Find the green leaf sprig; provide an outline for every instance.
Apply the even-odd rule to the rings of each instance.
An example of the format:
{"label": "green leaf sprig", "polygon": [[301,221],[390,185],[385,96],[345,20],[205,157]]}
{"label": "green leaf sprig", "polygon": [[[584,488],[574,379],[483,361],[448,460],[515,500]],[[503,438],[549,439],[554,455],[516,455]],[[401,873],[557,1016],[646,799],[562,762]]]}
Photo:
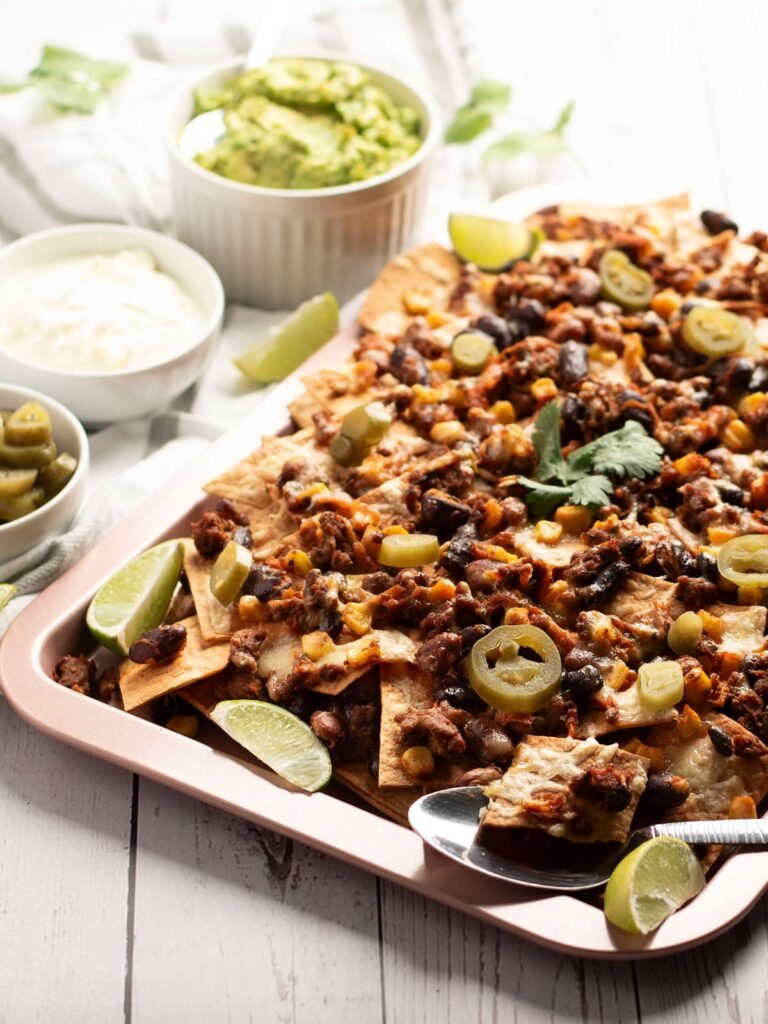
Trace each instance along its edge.
{"label": "green leaf sprig", "polygon": [[485,151],[483,158],[487,163],[497,159],[511,159],[527,151],[539,159],[549,159],[566,151],[567,147],[564,137],[564,132],[571,119],[576,102],[571,99],[561,111],[553,127],[547,131],[539,132],[517,131],[503,136],[490,145]]}
{"label": "green leaf sprig", "polygon": [[565,459],[562,454],[560,435],[560,410],[556,401],[550,401],[542,409],[535,422],[532,439],[537,458],[535,479],[519,476],[515,479],[527,489],[526,502],[534,515],[543,516],[560,504],[567,503],[597,508],[609,503],[613,490],[611,476],[623,479],[630,477],[643,478],[658,473],[664,449],[637,421],[628,421],[619,429],[606,434],[575,450]]}
{"label": "green leaf sprig", "polygon": [[472,89],[469,101],[458,109],[447,129],[444,138],[447,143],[465,143],[473,140],[492,126],[496,115],[502,112],[508,107],[511,97],[511,90],[508,84],[489,79],[478,82]]}
{"label": "green leaf sprig", "polygon": [[96,60],[70,49],[46,44],[38,65],[30,71],[26,81],[19,83],[0,83],[0,94],[15,92],[31,87],[36,88],[57,110],[93,114],[104,95],[130,70],[126,64]]}

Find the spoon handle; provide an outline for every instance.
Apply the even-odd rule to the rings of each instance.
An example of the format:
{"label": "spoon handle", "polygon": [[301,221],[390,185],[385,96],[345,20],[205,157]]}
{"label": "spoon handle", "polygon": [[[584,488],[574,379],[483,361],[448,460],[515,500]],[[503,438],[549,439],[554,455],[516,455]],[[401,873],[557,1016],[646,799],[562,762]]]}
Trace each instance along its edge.
{"label": "spoon handle", "polygon": [[265,65],[273,55],[274,50],[287,18],[287,5],[277,0],[266,0],[261,20],[256,30],[249,50],[244,63],[246,69],[256,68]]}
{"label": "spoon handle", "polygon": [[768,819],[748,819],[738,820],[724,819],[711,821],[685,821],[652,825],[649,830],[653,836],[663,835],[676,837],[694,844],[700,843],[705,844],[713,843],[726,845],[747,844],[753,845],[768,844]]}

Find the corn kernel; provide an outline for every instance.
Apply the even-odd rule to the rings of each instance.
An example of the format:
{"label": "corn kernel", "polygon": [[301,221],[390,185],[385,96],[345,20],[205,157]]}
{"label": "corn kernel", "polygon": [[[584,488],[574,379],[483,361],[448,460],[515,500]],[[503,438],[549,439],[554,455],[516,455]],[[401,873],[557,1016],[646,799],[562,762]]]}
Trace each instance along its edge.
{"label": "corn kernel", "polygon": [[563,526],[559,523],[546,520],[539,520],[534,527],[534,537],[537,541],[548,544],[553,545],[557,543],[563,534]]}
{"label": "corn kernel", "polygon": [[411,393],[413,397],[413,402],[415,405],[432,404],[437,404],[440,400],[440,394],[437,388],[427,386],[419,384],[414,384],[411,389]]}
{"label": "corn kernel", "polygon": [[736,453],[745,453],[754,450],[756,443],[756,439],[753,431],[742,419],[733,419],[724,429],[722,433],[722,440],[726,447]]}
{"label": "corn kernel", "polygon": [[629,681],[630,670],[628,669],[627,665],[620,661],[616,661],[612,666],[605,679],[606,686],[615,691],[620,691],[625,688]]}
{"label": "corn kernel", "polygon": [[742,656],[735,652],[723,652],[720,658],[719,673],[722,679],[725,679],[733,673],[740,669],[742,662]]}
{"label": "corn kernel", "polygon": [[482,556],[491,560],[511,564],[518,561],[518,556],[508,551],[499,545],[486,543],[481,546]]}
{"label": "corn kernel", "polygon": [[571,505],[563,505],[556,510],[554,516],[555,520],[563,529],[566,533],[573,534],[580,534],[590,528],[593,516],[591,511],[587,508],[583,506]]}
{"label": "corn kernel", "polygon": [[663,771],[665,767],[665,759],[663,749],[659,747],[650,745],[643,743],[637,736],[622,744],[622,749],[641,757],[647,758],[650,762],[650,770],[655,771]]}
{"label": "corn kernel", "polygon": [[673,465],[678,474],[685,477],[690,477],[696,475],[702,475],[707,473],[711,464],[709,459],[698,453],[689,453],[673,461]]}
{"label": "corn kernel", "polygon": [[401,763],[406,772],[414,779],[426,779],[434,773],[435,767],[433,754],[429,748],[424,746],[414,746],[405,750],[401,757]]}
{"label": "corn kernel", "polygon": [[696,612],[702,620],[704,631],[709,637],[718,642],[723,639],[724,625],[721,618],[710,613],[703,609]]}
{"label": "corn kernel", "polygon": [[427,595],[428,600],[432,603],[439,604],[453,599],[456,594],[456,586],[452,581],[444,578],[441,578],[436,580],[428,590]]}
{"label": "corn kernel", "polygon": [[719,526],[711,526],[707,528],[708,538],[711,545],[718,546],[724,544],[729,540],[738,535],[738,531],[731,528]]}
{"label": "corn kernel", "polygon": [[699,666],[697,668],[685,674],[684,679],[684,698],[686,702],[693,704],[701,704],[710,692],[712,687],[711,681],[708,675]]}
{"label": "corn kernel", "polygon": [[199,728],[199,722],[196,716],[190,715],[178,715],[170,718],[166,724],[167,728],[181,735],[193,738],[198,734]]}
{"label": "corn kernel", "polygon": [[761,473],[750,485],[750,494],[752,507],[762,510],[768,509],[768,473]]}
{"label": "corn kernel", "polygon": [[382,532],[384,536],[399,535],[409,533],[403,526],[397,524],[393,524],[384,528]]}
{"label": "corn kernel", "polygon": [[491,498],[486,501],[483,512],[482,528],[484,532],[488,533],[496,529],[501,523],[503,515],[503,511],[500,502],[494,498]]}
{"label": "corn kernel", "polygon": [[768,397],[765,392],[758,391],[745,396],[741,400],[738,405],[738,412],[741,417],[745,417],[753,414]]}
{"label": "corn kernel", "polygon": [[302,635],[301,644],[303,653],[312,661],[316,661],[333,650],[334,644],[332,639],[328,633],[320,630]]}
{"label": "corn kernel", "polygon": [[553,379],[549,377],[542,377],[531,384],[531,393],[538,402],[547,402],[557,397],[558,393],[557,387]]}
{"label": "corn kernel", "polygon": [[452,321],[452,315],[446,312],[432,308],[428,312],[426,317],[428,326],[434,329],[444,326]]}
{"label": "corn kernel", "polygon": [[765,591],[756,586],[741,586],[737,588],[737,603],[742,606],[749,606],[762,604],[765,598]]}
{"label": "corn kernel", "polygon": [[308,501],[316,495],[329,490],[327,484],[321,482],[317,482],[309,485],[302,489],[297,496],[298,500]]}
{"label": "corn kernel", "polygon": [[453,364],[451,360],[445,357],[441,357],[432,361],[430,367],[433,372],[443,377],[451,377],[453,370]]}
{"label": "corn kernel", "polygon": [[370,631],[372,624],[372,612],[369,604],[362,602],[350,602],[344,605],[342,612],[342,621],[350,630],[359,636],[363,635]]}
{"label": "corn kernel", "polygon": [[614,365],[618,360],[618,354],[615,352],[602,346],[596,342],[587,347],[590,360],[602,363],[607,366]]}
{"label": "corn kernel", "polygon": [[747,794],[735,796],[731,801],[728,812],[728,817],[735,820],[742,819],[753,819],[757,817],[757,811],[754,799]]}
{"label": "corn kernel", "polygon": [[673,511],[667,507],[659,505],[653,508],[647,517],[651,523],[656,523],[665,524],[669,518],[673,515]]}
{"label": "corn kernel", "polygon": [[682,299],[680,295],[672,289],[663,289],[655,294],[651,300],[650,304],[652,309],[658,316],[667,321],[673,317],[680,307],[682,303]]}
{"label": "corn kernel", "polygon": [[635,333],[625,334],[625,344],[623,354],[623,360],[626,368],[631,371],[638,368],[646,356],[646,352],[640,335]]}
{"label": "corn kernel", "polygon": [[685,704],[676,721],[676,725],[679,736],[685,740],[694,736],[698,733],[701,726],[701,719],[697,712],[689,705]]}
{"label": "corn kernel", "polygon": [[527,608],[521,607],[514,607],[509,609],[505,612],[503,621],[505,625],[521,625],[529,623],[529,617]]}
{"label": "corn kernel", "polygon": [[431,304],[431,299],[429,294],[413,289],[404,293],[403,298],[403,303],[408,313],[412,315],[421,315],[427,313]]}
{"label": "corn kernel", "polygon": [[300,576],[304,577],[313,569],[313,564],[306,552],[298,549],[294,549],[288,553],[285,560],[288,571]]}
{"label": "corn kernel", "polygon": [[435,423],[430,430],[430,439],[437,444],[441,444],[450,445],[467,437],[466,431],[462,423],[458,420],[448,420]]}
{"label": "corn kernel", "polygon": [[515,408],[511,402],[507,400],[498,400],[490,408],[490,412],[498,422],[505,424],[515,422],[516,418]]}
{"label": "corn kernel", "polygon": [[265,607],[263,603],[253,595],[244,595],[239,598],[238,605],[238,613],[243,623],[250,625],[259,623],[263,621],[265,613]]}

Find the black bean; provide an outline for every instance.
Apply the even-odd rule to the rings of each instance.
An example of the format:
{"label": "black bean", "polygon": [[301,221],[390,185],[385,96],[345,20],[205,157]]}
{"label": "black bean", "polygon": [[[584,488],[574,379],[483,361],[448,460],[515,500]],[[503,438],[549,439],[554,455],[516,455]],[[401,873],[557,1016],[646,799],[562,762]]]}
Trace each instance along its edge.
{"label": "black bean", "polygon": [[580,668],[566,671],[562,678],[562,688],[569,690],[574,700],[578,703],[586,701],[589,697],[603,686],[603,677],[594,664],[587,664]]}
{"label": "black bean", "polygon": [[696,557],[695,564],[695,572],[690,574],[701,577],[713,583],[719,583],[719,571],[716,558],[708,552],[702,552]]}
{"label": "black bean", "polygon": [[510,345],[514,339],[513,338],[509,323],[502,317],[492,314],[484,314],[474,320],[471,326],[475,329],[483,332],[491,337],[499,350],[502,350]]}
{"label": "black bean", "polygon": [[545,309],[541,302],[535,299],[527,298],[521,301],[519,305],[519,315],[520,319],[525,326],[529,328],[529,333],[534,333],[542,330],[546,325]]}
{"label": "black bean", "polygon": [[668,772],[651,772],[648,777],[648,782],[643,794],[643,799],[665,807],[674,807],[684,803],[690,793],[690,786],[686,779]]}
{"label": "black bean", "polygon": [[259,563],[252,566],[243,589],[244,594],[255,596],[262,601],[267,601],[275,597],[283,585],[283,574],[278,570]]}
{"label": "black bean", "polygon": [[757,391],[763,391],[768,390],[768,364],[763,363],[756,366],[753,371],[748,384],[748,391],[751,393]]}
{"label": "black bean", "polygon": [[466,627],[461,630],[462,649],[462,656],[466,656],[477,641],[491,631],[491,627],[483,623],[479,623]]}
{"label": "black bean", "polygon": [[463,686],[456,684],[446,686],[436,691],[434,695],[434,702],[445,701],[455,707],[464,709],[472,707],[481,703],[479,698],[475,692],[468,686]]}
{"label": "black bean", "polygon": [[622,410],[622,414],[625,421],[630,420],[638,423],[645,429],[648,434],[652,434],[654,426],[654,421],[649,411],[643,407],[637,406],[631,406]]}
{"label": "black bean", "polygon": [[710,725],[708,735],[716,751],[724,757],[731,757],[734,753],[734,745],[732,737],[720,727],[715,725]]}
{"label": "black bean", "polygon": [[470,514],[470,510],[468,506],[459,500],[435,488],[429,488],[422,497],[421,504],[422,518],[425,525],[434,529],[442,541],[454,535],[457,529],[468,521]]}
{"label": "black bean", "polygon": [[250,549],[252,546],[252,537],[251,530],[247,527],[239,527],[232,535],[232,540],[244,547]]}
{"label": "black bean", "polygon": [[691,310],[700,305],[701,304],[694,301],[688,300],[683,302],[680,308],[680,313],[684,316],[688,314]]}
{"label": "black bean", "polygon": [[742,506],[744,503],[744,492],[738,486],[727,480],[714,480],[713,483],[717,489],[725,503],[736,506]]}
{"label": "black bean", "polygon": [[460,527],[456,532],[448,547],[441,556],[439,564],[455,575],[463,576],[464,570],[474,559],[474,545],[477,540],[477,533],[473,524],[467,523]]}
{"label": "black bean", "polygon": [[628,786],[621,786],[614,789],[607,790],[604,795],[603,802],[606,810],[613,813],[617,813],[623,811],[630,804],[632,795]]}
{"label": "black bean", "polygon": [[738,225],[724,213],[707,209],[702,211],[700,216],[702,223],[707,231],[711,235],[716,235],[727,230],[731,230],[738,234]]}
{"label": "black bean", "polygon": [[561,344],[558,354],[558,362],[561,381],[564,385],[573,385],[588,374],[588,353],[587,348],[584,344],[571,339]]}

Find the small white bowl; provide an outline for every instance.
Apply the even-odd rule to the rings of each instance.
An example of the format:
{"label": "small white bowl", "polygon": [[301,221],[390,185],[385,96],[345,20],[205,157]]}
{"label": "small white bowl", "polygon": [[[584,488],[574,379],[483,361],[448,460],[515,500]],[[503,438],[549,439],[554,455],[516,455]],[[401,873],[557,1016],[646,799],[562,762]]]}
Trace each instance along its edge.
{"label": "small white bowl", "polygon": [[[432,100],[406,82],[368,64],[353,61],[398,104],[411,106],[419,114],[422,145],[410,158],[384,174],[353,184],[315,189],[272,189],[240,183],[208,171],[180,154],[176,142],[194,112],[194,90],[219,87],[243,69],[241,58],[214,65],[188,82],[171,103],[167,137],[177,235],[208,258],[222,278],[229,300],[269,309],[291,309],[307,297],[329,289],[343,302],[368,284],[390,258],[412,244],[422,216],[427,187],[427,171],[439,134],[439,116]],[[309,57],[327,60],[350,60],[341,54],[313,54]]]}
{"label": "small white bowl", "polygon": [[24,386],[35,386],[66,405],[87,425],[95,426],[149,414],[168,404],[198,378],[212,354],[220,332],[224,309],[223,287],[216,273],[203,257],[177,240],[147,229],[124,225],[95,223],[56,228],[31,234],[0,249],[0,281],[14,273],[47,262],[98,253],[111,253],[130,248],[143,248],[150,252],[161,270],[173,277],[194,302],[200,313],[200,325],[191,329],[187,348],[175,356],[138,369],[89,373],[47,368],[25,362],[0,348],[0,380]]}
{"label": "small white bowl", "polygon": [[87,437],[81,423],[71,411],[50,397],[32,389],[0,383],[0,408],[16,408],[29,401],[36,401],[42,404],[49,413],[53,430],[53,438],[59,452],[67,452],[77,459],[77,467],[72,477],[58,494],[38,509],[19,519],[6,523],[0,523],[0,561],[16,556],[45,540],[64,532],[77,514],[85,495],[89,466],[89,447]]}

